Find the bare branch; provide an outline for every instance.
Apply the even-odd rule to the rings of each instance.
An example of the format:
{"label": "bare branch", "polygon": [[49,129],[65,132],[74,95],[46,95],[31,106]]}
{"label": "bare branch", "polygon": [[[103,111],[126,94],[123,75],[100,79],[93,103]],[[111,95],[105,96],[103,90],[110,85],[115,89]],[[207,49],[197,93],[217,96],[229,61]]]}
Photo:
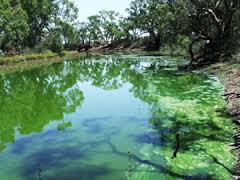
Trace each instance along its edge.
{"label": "bare branch", "polygon": [[218,0],[215,4],[215,9],[219,7],[221,0]]}
{"label": "bare branch", "polygon": [[211,15],[212,13],[212,15],[214,18],[216,22],[221,23],[221,22],[220,18],[219,20],[217,16],[212,9],[209,8],[208,11]]}
{"label": "bare branch", "polygon": [[215,25],[216,23],[217,28],[220,33],[223,31],[223,27],[222,22],[217,16],[212,9],[209,8],[208,11],[213,17],[214,19]]}

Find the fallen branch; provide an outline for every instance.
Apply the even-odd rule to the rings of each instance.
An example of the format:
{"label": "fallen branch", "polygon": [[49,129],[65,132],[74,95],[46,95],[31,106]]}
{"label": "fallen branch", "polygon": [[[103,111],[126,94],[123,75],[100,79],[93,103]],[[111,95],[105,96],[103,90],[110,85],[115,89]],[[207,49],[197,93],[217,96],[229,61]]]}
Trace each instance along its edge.
{"label": "fallen branch", "polygon": [[236,95],[237,98],[240,98],[240,93],[230,92],[229,93],[225,93],[221,96],[229,96]]}

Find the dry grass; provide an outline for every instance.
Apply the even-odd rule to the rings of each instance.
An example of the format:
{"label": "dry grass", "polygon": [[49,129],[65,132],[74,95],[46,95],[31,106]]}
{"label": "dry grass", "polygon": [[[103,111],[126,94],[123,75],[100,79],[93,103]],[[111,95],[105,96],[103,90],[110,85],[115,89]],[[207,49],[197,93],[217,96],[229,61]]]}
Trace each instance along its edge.
{"label": "dry grass", "polygon": [[86,55],[85,53],[71,52],[65,52],[65,55],[60,57],[58,54],[50,52],[45,52],[47,53],[35,54],[19,55],[8,57],[0,57],[0,74],[4,74],[13,72],[18,71],[24,70],[41,67],[41,66],[46,65],[50,65],[54,63],[60,62],[65,60],[72,59],[85,56]]}

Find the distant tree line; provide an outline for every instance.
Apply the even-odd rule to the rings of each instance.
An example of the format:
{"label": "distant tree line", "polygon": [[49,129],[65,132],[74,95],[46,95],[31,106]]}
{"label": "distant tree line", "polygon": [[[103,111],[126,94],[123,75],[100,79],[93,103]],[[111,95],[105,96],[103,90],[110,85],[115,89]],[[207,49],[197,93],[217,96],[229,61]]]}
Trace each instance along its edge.
{"label": "distant tree line", "polygon": [[240,29],[240,0],[137,0],[133,0],[130,4],[127,10],[128,15],[125,18],[116,12],[103,10],[96,14],[89,17],[86,22],[80,22],[77,20],[78,10],[74,4],[68,0],[0,0],[0,49],[5,52],[14,50],[18,52],[27,48],[34,49],[46,48],[56,52],[60,52],[65,49],[68,50],[87,50],[92,47],[99,47],[106,48],[119,46],[126,47],[140,44],[147,50],[158,50],[166,45],[173,46],[183,46],[187,48],[191,59],[191,64],[199,64],[212,61],[233,54],[239,45]]}

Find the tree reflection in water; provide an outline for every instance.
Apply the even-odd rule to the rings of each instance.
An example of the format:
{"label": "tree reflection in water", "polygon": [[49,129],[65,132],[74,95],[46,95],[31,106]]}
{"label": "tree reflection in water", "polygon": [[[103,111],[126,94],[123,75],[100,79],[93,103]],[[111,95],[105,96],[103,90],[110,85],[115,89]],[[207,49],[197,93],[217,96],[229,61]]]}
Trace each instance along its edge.
{"label": "tree reflection in water", "polygon": [[[129,91],[136,98],[149,105],[150,109],[149,123],[152,127],[150,132],[145,132],[132,136],[137,143],[143,145],[150,144],[154,147],[161,147],[163,150],[162,154],[168,163],[167,166],[143,159],[132,152],[123,152],[117,149],[116,145],[112,142],[110,133],[103,139],[96,143],[90,142],[92,144],[98,145],[103,143],[107,144],[110,149],[110,153],[130,159],[140,164],[148,165],[171,176],[181,178],[187,178],[182,173],[183,162],[187,159],[190,164],[191,160],[187,153],[204,153],[216,163],[220,165],[229,172],[231,172],[227,166],[218,160],[214,153],[219,152],[226,146],[222,146],[222,143],[228,144],[231,138],[232,128],[229,128],[229,123],[224,115],[216,111],[223,103],[219,96],[221,89],[218,85],[214,86],[215,80],[206,76],[192,73],[180,72],[175,69],[169,69],[151,70],[142,67],[154,61],[158,64],[162,63],[161,59],[141,56],[137,58],[129,56],[122,57],[114,56],[106,56],[103,58],[84,58],[80,60],[69,61],[30,71],[21,72],[0,76],[0,102],[1,106],[0,111],[0,150],[4,150],[7,144],[15,142],[15,137],[16,131],[23,135],[27,135],[34,132],[39,134],[47,124],[53,121],[59,121],[57,129],[61,131],[73,126],[70,121],[65,121],[64,115],[74,113],[81,106],[84,101],[84,94],[80,89],[81,83],[90,82],[94,87],[98,87],[106,91],[110,91],[119,89],[127,84],[131,85]],[[82,126],[89,129],[88,133],[93,133],[100,129],[101,121],[94,119],[83,120]],[[38,155],[36,154],[31,156],[33,162],[39,162]],[[75,156],[84,156],[77,151],[76,150]],[[176,161],[180,165],[168,165]],[[178,156],[184,157],[184,160],[178,160]],[[107,173],[110,169],[103,169]],[[109,117],[104,117],[104,122]],[[209,179],[213,175],[208,174]],[[171,159],[173,153],[175,158]],[[64,152],[63,148],[60,152]],[[95,167],[91,167],[96,171]],[[97,147],[90,147],[93,149]]]}

